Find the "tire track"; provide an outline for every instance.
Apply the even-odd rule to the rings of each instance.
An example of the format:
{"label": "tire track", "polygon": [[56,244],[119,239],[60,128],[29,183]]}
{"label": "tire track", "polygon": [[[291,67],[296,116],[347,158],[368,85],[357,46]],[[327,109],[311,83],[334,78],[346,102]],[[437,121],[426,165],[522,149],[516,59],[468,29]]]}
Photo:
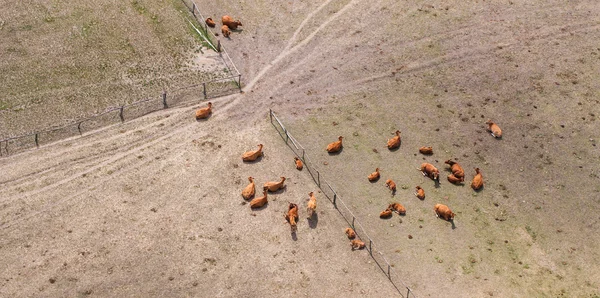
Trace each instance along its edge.
{"label": "tire track", "polygon": [[333,0],[328,0],[307,16],[293,35],[290,41],[281,53],[266,66],[262,68],[259,72],[243,89],[246,92],[252,89],[257,82],[275,65],[288,56],[292,54],[312,40],[321,30],[327,26],[355,4],[360,1],[353,0],[346,4],[338,11],[326,20],[310,34],[304,39],[294,46],[291,46],[299,33],[311,18],[324,7]]}
{"label": "tire track", "polygon": [[[167,143],[172,147],[173,144],[180,144],[174,148],[184,146],[186,142],[174,142],[169,140],[175,138],[185,140],[197,138],[196,132],[192,127],[199,124],[195,121],[184,125],[172,131],[165,129],[158,129],[158,131],[149,133],[149,136],[143,137],[141,136],[139,141],[116,154],[110,150],[102,151],[112,156],[99,162],[96,156],[89,159],[91,163],[80,166],[86,169],[78,172],[44,187],[38,188],[36,190],[12,197],[10,202],[3,201],[4,204],[21,200],[24,205],[29,206],[27,198],[41,194],[69,183],[81,177],[85,174],[89,174],[108,166],[114,164],[131,156],[138,152],[151,148],[161,144]],[[1,230],[5,230],[16,225],[18,223],[44,213],[68,202],[85,192],[100,186],[107,182],[115,179],[115,176],[107,176],[101,179],[98,183],[88,186],[84,189],[55,202],[47,203],[45,207],[4,224],[0,228]],[[221,98],[214,101],[223,103],[223,107],[207,127],[206,131],[209,132],[224,119],[228,119],[228,110],[237,105],[241,101],[235,101],[238,95]],[[106,143],[118,138],[126,138],[127,135],[116,133],[108,138],[103,138],[103,134],[92,134],[89,139],[84,140],[75,147],[68,147],[64,151],[84,151],[89,150],[90,143],[98,138],[102,142]],[[183,107],[175,110],[171,110],[171,114],[177,114],[178,118],[175,119],[175,123],[185,123],[188,118],[187,114],[189,107]],[[80,164],[76,160],[69,161],[69,163],[60,163],[56,166],[64,167],[67,171],[72,167],[72,163]],[[128,171],[119,170],[120,175],[137,168],[141,167],[146,162],[140,162],[137,166],[133,165]],[[166,119],[172,119],[170,118],[164,118],[159,121],[152,121],[144,127],[152,127]],[[34,175],[29,175],[27,180],[40,180]],[[110,130],[103,129],[103,132],[110,133]],[[157,136],[162,132],[167,132],[165,135]],[[117,127],[113,127],[113,131],[120,129]],[[149,142],[149,138],[155,138]],[[56,175],[62,175],[62,173],[56,173]],[[208,135],[205,133],[201,137]]]}

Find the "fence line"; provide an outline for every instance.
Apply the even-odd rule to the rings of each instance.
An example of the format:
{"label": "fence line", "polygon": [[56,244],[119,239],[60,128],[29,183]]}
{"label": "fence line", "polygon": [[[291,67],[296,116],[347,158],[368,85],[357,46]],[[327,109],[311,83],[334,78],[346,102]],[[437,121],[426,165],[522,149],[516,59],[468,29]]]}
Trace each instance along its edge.
{"label": "fence line", "polygon": [[384,273],[392,284],[401,295],[406,298],[417,297],[408,286],[404,284],[381,251],[378,251],[375,243],[371,237],[367,234],[366,230],[351,210],[333,188],[329,182],[323,177],[310,159],[304,147],[292,136],[272,110],[270,108],[269,113],[270,121],[288,146],[303,162],[305,167],[322,192],[338,211],[346,221],[355,231],[357,236],[364,241],[369,254]]}
{"label": "fence line", "polygon": [[[204,100],[211,98],[232,94],[241,90],[241,74],[224,48],[219,42],[218,52],[230,75],[223,78],[218,78],[192,85],[177,88],[169,91],[171,95],[169,102],[167,98],[167,91],[163,91],[158,99],[154,98],[147,98],[125,105],[109,107],[102,112],[82,119],[75,120],[61,126],[48,128],[43,130],[5,138],[0,140],[0,157],[8,156],[13,153],[39,147],[41,144],[45,144],[76,135],[82,135],[84,131],[90,131],[103,126],[107,123],[124,122],[126,118],[133,119],[158,110],[181,105],[194,100],[180,101],[176,99],[185,91],[196,88],[202,88],[197,92],[202,94]],[[181,0],[190,9],[195,18],[200,24],[204,24],[205,32],[209,32],[214,36],[207,28],[204,20],[198,21],[197,16],[203,18],[193,0],[190,8],[185,0]],[[227,87],[233,81],[236,88]],[[213,87],[214,95],[209,94]]]}

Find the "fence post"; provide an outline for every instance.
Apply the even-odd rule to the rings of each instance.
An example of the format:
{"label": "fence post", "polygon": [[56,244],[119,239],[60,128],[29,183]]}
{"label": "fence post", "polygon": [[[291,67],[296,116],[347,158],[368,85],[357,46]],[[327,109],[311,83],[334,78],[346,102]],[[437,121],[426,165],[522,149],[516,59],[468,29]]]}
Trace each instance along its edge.
{"label": "fence post", "polygon": [[334,191],[333,204],[336,209],[337,209],[336,201],[337,195]]}
{"label": "fence post", "polygon": [[206,83],[204,81],[203,84],[203,91],[204,99],[207,99],[206,87]]}
{"label": "fence post", "polygon": [[305,151],[303,147],[302,152],[302,160],[305,161]]}
{"label": "fence post", "polygon": [[372,257],[373,254],[372,249],[372,241],[373,240],[369,239],[369,251]]}
{"label": "fence post", "polygon": [[124,106],[121,106],[120,109],[119,115],[121,119],[122,122],[124,122],[124,118],[123,114]]}
{"label": "fence post", "polygon": [[387,275],[388,273],[388,278],[391,279],[390,270],[390,264],[388,264],[388,270]]}
{"label": "fence post", "polygon": [[167,92],[165,91],[163,91],[162,96],[163,103],[164,109],[168,108],[167,102],[166,100]]}
{"label": "fence post", "polygon": [[284,131],[286,135],[286,145],[288,143],[289,137],[287,130],[284,128]]}
{"label": "fence post", "polygon": [[269,109],[270,122],[272,123],[272,120],[273,114],[271,109]]}
{"label": "fence post", "polygon": [[408,291],[407,294],[407,298],[410,297],[410,291],[411,293],[410,288],[407,287]]}
{"label": "fence post", "polygon": [[217,52],[219,52],[220,54],[221,50],[221,43],[219,38],[217,45]]}
{"label": "fence post", "polygon": [[192,9],[192,13],[195,17],[196,16],[195,14],[196,6],[196,5],[193,1]]}
{"label": "fence post", "polygon": [[238,86],[241,94],[242,91],[241,84],[241,74],[239,74],[238,77]]}
{"label": "fence post", "polygon": [[35,135],[35,139],[36,147],[40,148],[39,147],[38,134],[37,132]]}
{"label": "fence post", "polygon": [[355,218],[353,215],[352,222],[352,228],[354,231],[355,227]]}
{"label": "fence post", "polygon": [[82,134],[81,130],[81,126],[82,122],[79,122],[77,127],[80,134],[81,135]]}
{"label": "fence post", "polygon": [[317,183],[320,188],[320,174],[318,170],[317,171]]}

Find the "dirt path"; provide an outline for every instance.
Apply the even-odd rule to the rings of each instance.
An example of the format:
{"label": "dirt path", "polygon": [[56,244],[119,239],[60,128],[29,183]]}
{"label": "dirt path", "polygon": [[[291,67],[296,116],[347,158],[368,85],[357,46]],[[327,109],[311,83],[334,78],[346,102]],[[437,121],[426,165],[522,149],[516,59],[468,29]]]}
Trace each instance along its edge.
{"label": "dirt path", "polygon": [[[598,297],[599,293],[598,252],[598,170],[597,127],[600,54],[597,44],[600,9],[593,1],[513,1],[505,3],[361,1],[228,2],[201,2],[207,16],[231,15],[242,20],[243,29],[222,40],[243,75],[245,93],[215,100],[215,114],[207,121],[196,123],[190,117],[197,106],[165,111],[79,138],[0,160],[2,193],[1,251],[3,255],[2,296],[96,294],[100,296],[132,295],[280,297],[295,294],[322,296],[383,296],[397,293],[363,251],[351,252],[340,229],[346,226],[332,207],[321,203],[317,228],[300,223],[297,241],[292,240],[282,215],[289,200],[303,204],[315,187],[308,174],[294,170],[291,154],[266,119],[269,107],[275,110],[345,200],[352,207],[408,285],[421,297],[554,296]],[[287,190],[274,195],[269,207],[252,213],[238,195],[250,175],[262,183],[283,176],[289,177]],[[445,159],[457,159],[468,173],[465,187],[446,182]],[[365,177],[378,166],[401,187],[394,198],[381,183],[369,184]],[[424,160],[434,163],[443,172],[439,189],[415,170]],[[376,215],[392,200],[406,205],[408,215],[383,221]],[[434,217],[431,206],[439,201],[448,205],[457,213],[455,226]],[[242,164],[238,155],[265,143],[266,155],[258,164]],[[343,153],[337,156],[328,156],[322,148],[339,135],[347,136]],[[486,183],[483,192],[475,193],[467,186],[476,166],[482,169]],[[506,131],[502,140],[494,140],[485,130],[485,120],[494,119]],[[399,151],[388,152],[384,144],[396,129],[402,130],[403,142]],[[411,194],[416,184],[425,187],[428,197],[421,202]],[[434,156],[419,156],[417,147],[433,145]]]}

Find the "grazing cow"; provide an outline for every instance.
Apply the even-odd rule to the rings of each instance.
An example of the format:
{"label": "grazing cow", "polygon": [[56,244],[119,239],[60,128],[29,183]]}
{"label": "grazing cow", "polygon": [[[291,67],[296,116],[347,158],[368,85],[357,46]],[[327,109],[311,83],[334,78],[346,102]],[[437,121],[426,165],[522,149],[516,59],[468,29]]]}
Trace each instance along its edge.
{"label": "grazing cow", "polygon": [[347,234],[348,239],[352,240],[353,239],[357,236],[356,235],[355,231],[351,228],[346,228],[345,230],[346,236]]}
{"label": "grazing cow", "polygon": [[401,215],[405,215],[406,213],[406,208],[402,205],[399,203],[393,203],[389,205],[388,208],[389,209],[396,212]]}
{"label": "grazing cow", "polygon": [[385,183],[388,188],[392,191],[392,193],[393,195],[396,191],[397,187],[395,182],[390,179],[387,179]]}
{"label": "grazing cow", "polygon": [[303,164],[301,160],[297,157],[294,157],[295,163],[297,170],[300,170],[300,172],[303,168]]}
{"label": "grazing cow", "polygon": [[479,168],[475,168],[476,174],[473,179],[471,185],[472,188],[477,191],[478,190],[482,188],[484,183],[483,180],[483,178]]}
{"label": "grazing cow", "polygon": [[288,210],[286,214],[284,216],[286,220],[290,223],[291,228],[291,232],[293,233],[297,231],[298,208],[297,204],[291,203],[289,203]]}
{"label": "grazing cow", "polygon": [[210,17],[206,19],[205,22],[209,27],[214,28],[216,25],[212,18],[211,19]]}
{"label": "grazing cow", "polygon": [[488,130],[494,138],[501,138],[502,136],[502,131],[498,125],[490,120],[489,120],[485,123],[488,124]]}
{"label": "grazing cow", "polygon": [[387,141],[387,148],[391,150],[400,147],[401,141],[401,137],[400,135],[401,133],[398,129],[395,133],[395,136]]}
{"label": "grazing cow", "polygon": [[452,173],[456,178],[464,178],[465,175],[464,172],[463,168],[456,162],[451,160],[446,160],[445,163],[446,164],[450,165]]}
{"label": "grazing cow", "polygon": [[258,144],[258,150],[250,151],[245,152],[242,156],[243,161],[255,161],[258,157],[263,155],[262,148],[263,150],[263,144]]}
{"label": "grazing cow", "polygon": [[255,187],[254,178],[252,177],[248,177],[248,180],[251,182],[243,189],[242,193],[242,197],[246,200],[248,200],[252,198],[255,194]]}
{"label": "grazing cow", "polygon": [[224,25],[221,28],[222,33],[224,37],[229,38],[231,33],[231,32],[228,26]]}
{"label": "grazing cow", "polygon": [[223,15],[225,16],[222,16],[222,23],[223,25],[228,27],[232,30],[236,30],[238,26],[242,26],[242,23],[238,20],[234,21],[233,18],[227,15]]}
{"label": "grazing cow", "polygon": [[283,188],[284,186],[284,181],[287,179],[284,177],[280,177],[281,179],[281,181],[277,182],[267,182],[263,185],[268,191],[273,192]]}
{"label": "grazing cow", "polygon": [[380,218],[390,218],[392,215],[392,210],[388,208],[388,209],[385,210],[380,213]]}
{"label": "grazing cow", "polygon": [[355,239],[351,241],[351,248],[352,250],[359,249],[359,250],[365,248],[365,243],[362,241],[358,239]]}
{"label": "grazing cow", "polygon": [[368,180],[372,182],[377,181],[380,177],[379,167],[374,170],[376,171],[372,173],[368,176]]}
{"label": "grazing cow", "polygon": [[425,198],[425,192],[423,188],[419,186],[416,186],[416,191],[415,193],[416,197],[420,199],[420,200],[424,200]]}
{"label": "grazing cow", "polygon": [[341,136],[339,136],[337,141],[331,143],[327,145],[326,151],[330,153],[335,153],[340,151],[343,146],[342,141],[343,137]]}
{"label": "grazing cow", "polygon": [[455,215],[449,208],[448,206],[441,204],[437,204],[434,206],[434,210],[437,218],[438,217],[442,216],[441,217],[448,221],[452,221],[454,219]]}
{"label": "grazing cow", "polygon": [[426,176],[430,178],[435,181],[439,182],[439,170],[433,165],[429,163],[423,163],[420,168],[420,170],[424,176]]}
{"label": "grazing cow", "polygon": [[420,147],[419,150],[420,153],[426,155],[431,155],[433,154],[433,150],[431,146],[426,147],[424,146],[425,147]]}
{"label": "grazing cow", "polygon": [[212,103],[210,102],[208,102],[206,108],[202,108],[197,110],[196,113],[196,119],[203,119],[208,118],[208,117],[212,112]]}
{"label": "grazing cow", "polygon": [[312,218],[312,217],[316,210],[317,205],[316,198],[312,192],[309,193],[310,198],[307,204],[307,218]]}
{"label": "grazing cow", "polygon": [[267,196],[267,190],[265,187],[263,190],[263,196],[252,199],[249,204],[252,209],[257,208],[259,208],[263,206],[267,203],[268,203]]}

